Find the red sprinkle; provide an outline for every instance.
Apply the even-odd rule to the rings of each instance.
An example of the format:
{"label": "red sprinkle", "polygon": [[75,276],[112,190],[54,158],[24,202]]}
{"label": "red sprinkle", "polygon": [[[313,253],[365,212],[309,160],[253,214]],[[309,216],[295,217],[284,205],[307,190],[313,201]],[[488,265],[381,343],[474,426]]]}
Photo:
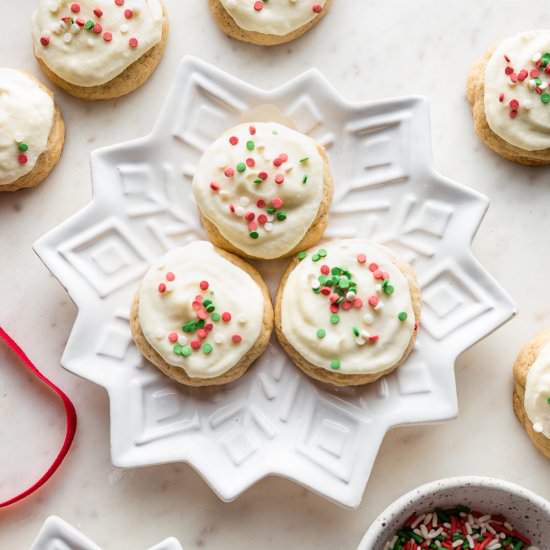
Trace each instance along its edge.
{"label": "red sprinkle", "polygon": [[265,180],[269,177],[268,176],[267,172],[261,171],[263,172],[259,172],[258,177],[263,180]]}
{"label": "red sprinkle", "polygon": [[514,72],[513,68],[508,66],[508,67],[505,68],[505,73],[506,75],[510,75]]}
{"label": "red sprinkle", "polygon": [[96,23],[92,29],[94,33],[98,34],[102,33],[103,29],[102,25],[98,23]]}
{"label": "red sprinkle", "polygon": [[266,205],[266,201],[263,199],[258,199],[257,203],[256,204],[258,208],[262,208],[263,209]]}
{"label": "red sprinkle", "polygon": [[208,281],[204,280],[202,282],[201,280],[199,287],[200,285],[201,290],[206,291],[204,290],[208,290],[209,286],[209,285]]}
{"label": "red sprinkle", "polygon": [[197,332],[197,336],[202,340],[208,337],[208,332],[204,329],[199,329]]}
{"label": "red sprinkle", "polygon": [[518,115],[518,111],[516,110],[511,110],[509,114],[510,116],[510,118],[515,119]]}
{"label": "red sprinkle", "polygon": [[232,317],[230,313],[228,312],[224,312],[222,315],[222,320],[227,323],[231,321]]}
{"label": "red sprinkle", "polygon": [[98,7],[96,7],[93,11],[94,15],[99,18],[103,16],[103,11]]}
{"label": "red sprinkle", "polygon": [[85,24],[85,20],[82,18],[77,18],[75,22],[79,27],[83,27]]}
{"label": "red sprinkle", "polygon": [[254,221],[255,217],[255,213],[252,211],[248,211],[245,215],[245,219],[249,222],[250,222]]}
{"label": "red sprinkle", "polygon": [[124,11],[124,15],[126,19],[131,19],[133,17],[134,13],[131,9],[127,9]]}
{"label": "red sprinkle", "polygon": [[384,280],[384,274],[382,271],[378,270],[376,270],[373,274],[373,275],[376,280]]}
{"label": "red sprinkle", "polygon": [[531,79],[532,78],[536,78],[540,76],[540,70],[536,69],[532,69],[530,72]]}
{"label": "red sprinkle", "polygon": [[111,32],[106,32],[103,34],[103,38],[105,42],[111,42],[113,37]]}
{"label": "red sprinkle", "polygon": [[330,269],[328,265],[322,265],[320,269],[320,272],[324,275],[329,275],[330,273]]}
{"label": "red sprinkle", "polygon": [[229,139],[229,143],[234,146],[238,144],[239,142],[239,141],[238,137],[234,136],[231,136]]}
{"label": "red sprinkle", "polygon": [[42,36],[40,39],[41,44],[45,47],[47,47],[50,43],[50,38],[46,36]]}
{"label": "red sprinkle", "polygon": [[274,208],[280,208],[282,207],[284,203],[282,198],[278,197],[276,197],[272,199],[271,203]]}
{"label": "red sprinkle", "polygon": [[372,335],[368,337],[369,342],[371,343],[375,343],[379,340],[379,336],[377,335]]}
{"label": "red sprinkle", "polygon": [[283,163],[288,161],[288,155],[285,153],[281,153],[279,156],[279,158]]}
{"label": "red sprinkle", "polygon": [[364,305],[362,299],[360,298],[355,298],[353,301],[353,307],[356,309],[361,309],[363,306]]}
{"label": "red sprinkle", "polygon": [[162,283],[160,283],[158,287],[158,291],[161,293],[164,293],[166,290],[167,289],[166,284]]}
{"label": "red sprinkle", "polygon": [[118,6],[123,6],[124,4],[124,0],[114,0],[115,4]]}
{"label": "red sprinkle", "polygon": [[133,37],[129,39],[129,46],[132,48],[137,48],[139,43],[137,38]]}
{"label": "red sprinkle", "polygon": [[379,304],[379,300],[378,296],[374,295],[372,295],[368,298],[368,302],[371,307],[375,307]]}
{"label": "red sprinkle", "polygon": [[276,184],[280,184],[284,183],[285,177],[284,179],[284,175],[280,174],[276,174],[274,179]]}
{"label": "red sprinkle", "polygon": [[21,153],[21,154],[18,155],[18,161],[20,165],[24,165],[27,164],[28,160],[28,158],[26,154]]}
{"label": "red sprinkle", "polygon": [[351,303],[353,302],[345,301],[342,304],[342,309],[346,311],[351,309],[353,304]]}
{"label": "red sprinkle", "polygon": [[175,343],[178,341],[178,337],[177,333],[173,332],[172,332],[168,335],[168,339],[171,343]]}
{"label": "red sprinkle", "polygon": [[278,157],[273,160],[273,164],[275,167],[279,167],[281,166],[283,162],[280,157]]}
{"label": "red sprinkle", "polygon": [[499,96],[499,102],[503,103],[505,98],[505,94],[503,93],[502,92]]}
{"label": "red sprinkle", "polygon": [[312,11],[315,13],[321,13],[323,9],[322,5],[318,3],[314,3],[312,7]]}
{"label": "red sprinkle", "polygon": [[264,225],[268,220],[267,216],[264,214],[260,214],[257,219],[259,224],[262,225]]}
{"label": "red sprinkle", "polygon": [[242,340],[242,336],[238,334],[234,334],[233,336],[232,334],[232,342],[236,344],[239,344]]}
{"label": "red sprinkle", "polygon": [[234,169],[231,167],[227,167],[224,171],[224,175],[227,177],[233,177],[234,175]]}
{"label": "red sprinkle", "polygon": [[369,264],[369,270],[374,273],[375,272],[379,269],[379,268],[378,264],[374,263],[370,263],[372,264]]}
{"label": "red sprinkle", "polygon": [[519,107],[519,101],[516,99],[512,99],[509,103],[510,108],[513,110],[517,110]]}
{"label": "red sprinkle", "polygon": [[205,323],[204,330],[207,330],[205,331],[209,332],[213,330],[213,324],[211,323],[207,323],[206,325]]}
{"label": "red sprinkle", "polygon": [[254,7],[255,11],[262,11],[264,5],[262,1],[259,0],[254,3]]}
{"label": "red sprinkle", "polygon": [[254,126],[250,126],[249,129],[250,136],[251,135],[255,135],[256,133],[256,128]]}
{"label": "red sprinkle", "polygon": [[249,231],[256,231],[258,229],[258,225],[257,223],[253,221],[248,224],[248,227]]}
{"label": "red sprinkle", "polygon": [[248,167],[254,167],[255,165],[255,160],[252,158],[247,158],[245,162]]}
{"label": "red sprinkle", "polygon": [[365,254],[358,254],[357,256],[357,260],[359,264],[364,264],[366,263],[367,259]]}
{"label": "red sprinkle", "polygon": [[220,187],[218,183],[214,182],[211,182],[210,184],[210,188],[215,192],[219,191]]}
{"label": "red sprinkle", "polygon": [[166,280],[171,282],[175,280],[175,274],[172,272],[168,272],[166,275]]}
{"label": "red sprinkle", "polygon": [[338,304],[334,303],[330,305],[330,309],[331,313],[337,313],[339,311],[339,307]]}
{"label": "red sprinkle", "polygon": [[72,3],[70,7],[71,11],[76,14],[77,13],[79,13],[81,8],[79,4],[77,3]]}
{"label": "red sprinkle", "polygon": [[519,81],[523,81],[527,78],[529,73],[528,72],[526,69],[522,69],[518,74],[518,79]]}
{"label": "red sprinkle", "polygon": [[192,349],[197,350],[201,347],[201,343],[200,340],[193,340],[192,342],[191,340],[191,345]]}

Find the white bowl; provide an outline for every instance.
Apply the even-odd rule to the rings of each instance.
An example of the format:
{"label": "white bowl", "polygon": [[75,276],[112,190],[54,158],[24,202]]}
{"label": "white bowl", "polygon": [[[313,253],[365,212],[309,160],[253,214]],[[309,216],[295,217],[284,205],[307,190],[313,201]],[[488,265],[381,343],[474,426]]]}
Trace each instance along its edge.
{"label": "white bowl", "polygon": [[541,497],[517,485],[502,480],[485,477],[466,476],[445,479],[427,484],[415,489],[401,497],[388,507],[372,524],[359,545],[358,550],[382,550],[384,545],[414,512],[428,511],[436,507],[444,507],[462,504],[482,512],[504,515],[517,530],[532,539],[534,545],[541,550],[550,550],[550,503]]}

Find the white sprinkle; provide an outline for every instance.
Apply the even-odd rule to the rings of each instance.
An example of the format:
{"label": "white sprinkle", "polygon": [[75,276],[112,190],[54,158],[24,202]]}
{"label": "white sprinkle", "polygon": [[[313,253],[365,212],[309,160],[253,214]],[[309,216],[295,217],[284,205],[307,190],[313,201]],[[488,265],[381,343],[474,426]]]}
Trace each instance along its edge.
{"label": "white sprinkle", "polygon": [[63,37],[63,39],[65,43],[69,43],[71,42],[73,38],[72,34],[68,33],[65,33]]}
{"label": "white sprinkle", "polygon": [[536,55],[535,53],[531,59],[533,63],[537,63],[542,58],[542,54],[541,52],[537,52]]}
{"label": "white sprinkle", "polygon": [[223,336],[220,334],[216,334],[214,337],[214,342],[217,344],[222,344],[224,339],[223,340]]}
{"label": "white sprinkle", "polygon": [[543,427],[542,423],[538,422],[533,424],[533,430],[537,433],[542,433],[543,431]]}
{"label": "white sprinkle", "polygon": [[264,225],[264,227],[265,231],[270,232],[272,231],[273,227],[272,223],[268,222]]}
{"label": "white sprinkle", "polygon": [[24,139],[24,135],[20,132],[17,132],[15,135],[15,140],[17,143],[21,143]]}
{"label": "white sprinkle", "polygon": [[237,206],[235,209],[235,213],[238,217],[242,217],[245,213],[245,209],[241,206]]}
{"label": "white sprinkle", "polygon": [[374,308],[375,311],[379,311],[383,309],[384,307],[384,303],[380,300],[376,306]]}
{"label": "white sprinkle", "polygon": [[80,30],[80,27],[75,23],[73,23],[70,28],[70,29],[73,34],[77,34]]}
{"label": "white sprinkle", "polygon": [[371,325],[374,321],[374,318],[372,314],[368,313],[367,313],[363,316],[363,320],[367,325]]}
{"label": "white sprinkle", "polygon": [[[120,27],[120,31],[122,34],[126,34],[129,30],[129,26],[126,24],[122,24]],[[222,166],[220,167],[224,167],[226,166]]]}
{"label": "white sprinkle", "polygon": [[527,100],[523,102],[523,108],[528,111],[532,109],[533,107],[533,103],[531,100]]}
{"label": "white sprinkle", "polygon": [[249,198],[245,196],[241,196],[239,199],[239,204],[244,207],[248,206],[250,204],[250,200]]}
{"label": "white sprinkle", "polygon": [[225,201],[229,198],[230,195],[228,191],[226,190],[221,190],[219,193],[220,197]]}
{"label": "white sprinkle", "polygon": [[286,173],[290,173],[294,168],[295,167],[294,164],[290,163],[289,163],[285,165],[285,171]]}
{"label": "white sprinkle", "polygon": [[242,325],[246,324],[248,321],[248,320],[245,316],[241,315],[238,319],[238,323]]}
{"label": "white sprinkle", "polygon": [[186,345],[188,342],[188,338],[184,335],[179,335],[178,339],[178,343],[181,345]]}
{"label": "white sprinkle", "polygon": [[60,7],[58,2],[54,0],[53,0],[48,3],[48,8],[51,13],[56,13],[58,12]]}
{"label": "white sprinkle", "polygon": [[536,88],[537,84],[535,79],[530,79],[528,82],[529,87],[532,89]]}
{"label": "white sprinkle", "polygon": [[454,549],[464,544],[464,541],[461,539],[457,539],[459,540],[454,541],[452,545]]}
{"label": "white sprinkle", "polygon": [[467,538],[468,543],[470,547],[471,548],[473,549],[475,545],[473,538],[472,538],[471,534],[468,534],[466,538]]}
{"label": "white sprinkle", "polygon": [[349,300],[353,300],[356,296],[355,292],[351,291],[349,291],[346,295],[346,299]]}
{"label": "white sprinkle", "polygon": [[362,337],[360,336],[355,338],[355,343],[359,346],[363,346],[366,342],[366,340]]}
{"label": "white sprinkle", "polygon": [[91,38],[89,38],[87,44],[88,42],[88,46],[92,47],[95,46],[95,41]]}
{"label": "white sprinkle", "polygon": [[315,289],[319,289],[321,285],[320,284],[318,280],[316,280],[312,282],[312,289],[317,290]]}

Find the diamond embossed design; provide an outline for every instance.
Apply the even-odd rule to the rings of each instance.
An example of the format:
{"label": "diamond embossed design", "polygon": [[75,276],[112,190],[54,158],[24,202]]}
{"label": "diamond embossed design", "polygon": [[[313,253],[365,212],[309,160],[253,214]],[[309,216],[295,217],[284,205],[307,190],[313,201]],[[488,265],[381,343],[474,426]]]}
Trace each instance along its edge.
{"label": "diamond embossed design", "polygon": [[[190,462],[223,500],[232,500],[263,476],[285,476],[345,506],[358,507],[381,440],[391,426],[451,419],[458,413],[453,365],[461,352],[511,318],[515,305],[474,257],[469,246],[488,205],[486,197],[437,175],[432,168],[428,105],[426,99],[408,98],[356,105],[345,103],[317,71],[311,70],[273,91],[259,90],[191,57],[182,62],[153,132],[148,137],[92,152],[93,203],[35,243],[35,251],[68,291],[80,310],[62,360],[65,368],[108,389],[111,401],[112,459],[115,466],[131,467],[175,461]],[[128,316],[132,297],[149,262],[170,248],[203,236],[190,187],[197,164],[204,149],[229,127],[258,118],[289,122],[327,147],[336,186],[327,237],[367,237],[387,245],[416,268],[424,296],[424,314],[416,348],[401,370],[367,388],[333,388],[310,380],[289,362],[275,340],[244,378],[223,388],[196,389],[177,386],[144,360],[129,339]],[[277,263],[260,267],[274,290],[282,269]]]}

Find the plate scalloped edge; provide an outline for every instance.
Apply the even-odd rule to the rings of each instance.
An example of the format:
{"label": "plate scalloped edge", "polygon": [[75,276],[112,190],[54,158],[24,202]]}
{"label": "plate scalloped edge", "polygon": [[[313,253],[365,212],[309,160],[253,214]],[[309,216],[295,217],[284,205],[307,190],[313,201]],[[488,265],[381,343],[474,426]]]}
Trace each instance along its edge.
{"label": "plate scalloped edge", "polygon": [[[311,69],[270,92],[255,88],[196,58],[186,57],[181,63],[151,135],[91,153],[93,202],[34,243],[35,252],[68,292],[79,310],[61,362],[66,369],[106,388],[110,396],[112,462],[119,467],[133,467],[179,461],[191,463],[223,501],[233,499],[263,477],[279,474],[347,507],[358,507],[383,436],[392,426],[449,420],[457,415],[454,363],[458,355],[515,315],[514,302],[473,256],[471,242],[488,207],[487,197],[437,174],[432,167],[429,104],[423,97],[410,97],[358,104],[345,102],[317,69]],[[128,323],[130,300],[150,261],[171,247],[203,236],[189,186],[202,151],[226,129],[268,110],[327,147],[336,184],[327,237],[365,236],[387,245],[416,268],[423,293],[424,311],[417,346],[406,364],[392,375],[367,388],[338,389],[312,382],[292,366],[275,341],[247,375],[229,387],[199,391],[174,385],[143,360],[131,341]],[[261,268],[272,287],[277,278],[273,266]]]}

